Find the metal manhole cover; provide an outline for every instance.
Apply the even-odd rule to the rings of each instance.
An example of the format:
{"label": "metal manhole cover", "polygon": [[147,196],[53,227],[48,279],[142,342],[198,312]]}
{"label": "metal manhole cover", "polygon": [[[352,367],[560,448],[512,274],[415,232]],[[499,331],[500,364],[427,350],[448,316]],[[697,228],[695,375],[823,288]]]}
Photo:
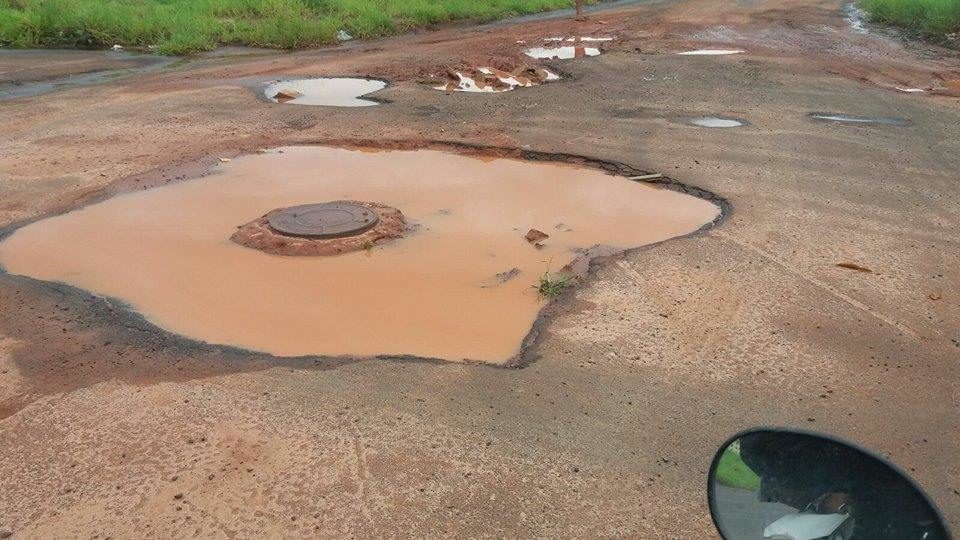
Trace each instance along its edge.
{"label": "metal manhole cover", "polygon": [[340,201],[336,202],[302,205],[285,208],[274,213],[267,219],[270,228],[281,234],[309,238],[337,238],[358,235],[374,227],[379,222],[379,216],[375,211],[358,204]]}

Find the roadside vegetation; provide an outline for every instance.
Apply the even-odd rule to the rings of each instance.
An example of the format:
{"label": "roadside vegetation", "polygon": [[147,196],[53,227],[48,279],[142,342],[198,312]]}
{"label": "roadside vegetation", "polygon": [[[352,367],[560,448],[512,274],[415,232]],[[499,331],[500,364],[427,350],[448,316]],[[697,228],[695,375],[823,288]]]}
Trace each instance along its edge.
{"label": "roadside vegetation", "polygon": [[732,449],[728,447],[721,456],[716,472],[716,481],[722,485],[734,488],[756,491],[760,486],[760,479],[742,460],[739,454]]}
{"label": "roadside vegetation", "polygon": [[960,31],[960,0],[862,0],[861,6],[869,15],[873,21],[905,27],[910,30],[916,31],[928,36],[941,38],[948,34]]}
{"label": "roadside vegetation", "polygon": [[220,44],[230,44],[289,49],[334,43],[340,29],[357,38],[367,38],[393,34],[438,23],[463,19],[481,21],[571,7],[570,0],[0,0],[0,45],[19,47],[61,47],[96,48],[117,45],[146,48],[165,54],[181,54],[211,49]]}

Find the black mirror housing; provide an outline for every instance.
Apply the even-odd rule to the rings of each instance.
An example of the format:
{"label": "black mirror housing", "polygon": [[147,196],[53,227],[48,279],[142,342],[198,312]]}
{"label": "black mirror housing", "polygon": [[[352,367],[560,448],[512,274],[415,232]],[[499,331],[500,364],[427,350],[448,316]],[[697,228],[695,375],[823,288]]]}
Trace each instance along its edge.
{"label": "black mirror housing", "polygon": [[708,493],[711,515],[721,536],[728,540],[848,540],[890,538],[938,540],[951,538],[944,519],[932,501],[912,479],[892,463],[851,443],[818,433],[786,428],[756,428],[739,433],[725,443],[712,460],[708,482]]}

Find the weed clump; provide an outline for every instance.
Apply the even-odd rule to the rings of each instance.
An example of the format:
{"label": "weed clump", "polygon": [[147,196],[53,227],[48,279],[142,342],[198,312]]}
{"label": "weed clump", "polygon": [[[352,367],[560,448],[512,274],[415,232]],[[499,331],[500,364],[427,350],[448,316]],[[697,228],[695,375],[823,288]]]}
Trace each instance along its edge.
{"label": "weed clump", "polygon": [[540,299],[552,299],[558,297],[565,289],[573,284],[573,276],[551,275],[549,269],[540,276],[538,284],[532,286],[537,292]]}

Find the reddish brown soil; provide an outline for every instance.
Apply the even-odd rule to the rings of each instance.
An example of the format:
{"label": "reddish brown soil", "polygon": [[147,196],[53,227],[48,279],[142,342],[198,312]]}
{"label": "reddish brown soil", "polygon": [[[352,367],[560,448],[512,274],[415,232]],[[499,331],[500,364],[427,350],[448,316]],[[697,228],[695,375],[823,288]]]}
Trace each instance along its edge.
{"label": "reddish brown soil", "polygon": [[379,216],[379,221],[376,226],[358,235],[340,238],[326,239],[315,239],[292,237],[278,233],[269,227],[268,222],[271,215],[280,209],[274,210],[255,220],[240,226],[230,239],[240,245],[272,254],[290,256],[329,256],[367,249],[379,244],[402,237],[408,228],[401,211],[383,204],[360,201],[350,201],[374,210]]}
{"label": "reddish brown soil", "polygon": [[0,86],[4,83],[20,83],[32,81],[40,81],[93,72],[140,67],[150,61],[150,57],[108,53],[103,51],[61,51],[56,58],[51,58],[50,54],[40,51],[4,50],[0,65]]}
{"label": "reddish brown soil", "polygon": [[[609,260],[545,314],[529,368],[507,369],[419,361],[310,358],[287,360],[184,341],[159,330],[115,301],[0,272],[0,529],[21,537],[82,536],[613,536],[702,538],[714,535],[703,489],[712,453],[730,434],[753,425],[788,425],[850,438],[893,459],[927,488],[956,531],[960,524],[960,364],[959,239],[960,102],[955,98],[960,65],[955,51],[850,30],[837,0],[688,1],[653,4],[569,19],[431,32],[328,49],[257,57],[203,59],[171,71],[0,104],[0,224],[10,225],[50,215],[114,194],[182,180],[220,158],[286,144],[372,139],[407,148],[439,143],[589,156],[668,176],[725,196],[733,208],[722,227]],[[601,57],[543,63],[566,78],[524,91],[485,95],[437,92],[423,84],[450,66],[490,66],[510,71],[526,63],[518,41],[558,35],[614,35]],[[349,110],[269,104],[256,94],[261,81],[293,75],[358,75],[388,78],[383,105]],[[809,121],[810,110],[909,118],[908,127],[840,126]],[[727,130],[698,129],[677,120],[706,114],[743,117],[750,126]],[[742,48],[746,53],[721,58],[677,57],[675,51],[705,47]],[[835,266],[846,260],[871,269],[870,275]],[[922,94],[900,93],[897,86],[931,90]]]}

